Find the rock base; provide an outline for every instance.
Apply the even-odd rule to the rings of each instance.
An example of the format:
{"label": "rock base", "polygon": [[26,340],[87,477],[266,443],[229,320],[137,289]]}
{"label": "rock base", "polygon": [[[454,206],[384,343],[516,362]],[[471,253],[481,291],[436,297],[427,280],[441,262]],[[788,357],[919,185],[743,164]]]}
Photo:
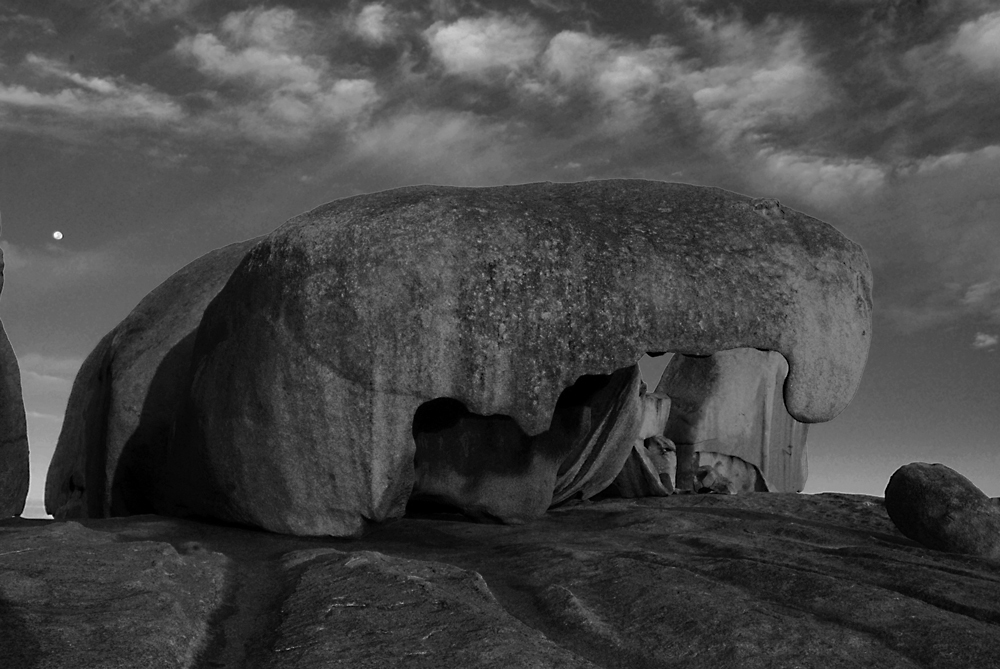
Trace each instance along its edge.
{"label": "rock base", "polygon": [[530,667],[797,667],[831,669],[863,666],[960,668],[993,666],[1000,655],[1000,577],[994,560],[929,550],[898,534],[878,497],[840,495],[752,494],[690,495],[581,503],[554,510],[535,522],[514,527],[471,523],[456,514],[403,519],[378,528],[361,540],[304,538],[152,516],[66,522],[10,519],[0,522],[0,664],[4,669],[118,667]]}

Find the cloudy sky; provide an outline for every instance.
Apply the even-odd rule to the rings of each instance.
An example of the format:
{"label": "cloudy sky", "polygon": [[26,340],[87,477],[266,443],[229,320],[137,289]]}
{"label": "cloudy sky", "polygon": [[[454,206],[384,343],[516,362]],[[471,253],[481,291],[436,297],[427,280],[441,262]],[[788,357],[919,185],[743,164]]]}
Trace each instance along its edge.
{"label": "cloudy sky", "polygon": [[578,0],[382,2],[239,2],[232,0],[0,0],[0,207],[6,271],[0,314],[20,361],[33,463],[31,498],[39,500],[73,376],[87,353],[146,293],[181,266],[217,246],[267,232],[294,215],[334,198],[419,183],[478,185],[632,177],[712,185],[756,196],[770,196],[829,222],[867,249],[875,277],[875,335],[863,385],[850,408],[832,422],[811,428],[809,491],[833,490],[880,494],[895,468],[910,461],[943,462],[961,471],[991,495],[1000,496],[1000,17],[995,0],[754,0],[639,0],[629,3]]}

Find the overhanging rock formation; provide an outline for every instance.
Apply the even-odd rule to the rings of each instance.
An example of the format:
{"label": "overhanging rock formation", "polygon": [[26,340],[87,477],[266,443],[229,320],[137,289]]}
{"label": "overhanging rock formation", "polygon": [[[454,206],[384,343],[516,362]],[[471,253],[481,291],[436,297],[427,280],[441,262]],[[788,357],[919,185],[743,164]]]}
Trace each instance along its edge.
{"label": "overhanging rock formation", "polygon": [[785,408],[782,389],[789,365],[779,353],[749,349],[736,349],[705,356],[675,355],[665,368],[655,392],[671,397],[671,413],[663,433],[675,444],[679,464],[676,485],[681,490],[697,490],[699,469],[704,476],[706,466],[733,484],[732,491],[767,490],[779,492],[799,492],[804,488],[807,472],[805,447],[808,426],[794,419]]}
{"label": "overhanging rock formation", "polygon": [[[168,442],[149,449],[155,478],[145,490],[149,507],[159,512],[202,515],[298,534],[356,535],[368,524],[401,515],[414,487],[414,458],[425,441],[432,482],[446,480],[469,462],[488,462],[496,477],[518,477],[526,458],[538,463],[531,481],[556,479],[553,502],[574,495],[589,496],[614,479],[643,434],[645,392],[630,369],[646,351],[706,355],[738,347],[779,353],[789,364],[782,395],[789,414],[803,423],[830,420],[846,406],[857,388],[867,355],[871,329],[871,274],[862,249],[826,224],[777,204],[711,188],[633,180],[543,184],[488,188],[414,187],[338,200],[290,220],[250,248],[200,319]],[[478,416],[513,423],[509,445],[521,454],[512,470],[503,470],[504,459],[475,449],[483,440],[432,438],[458,424],[479,424]],[[557,411],[562,394],[587,374],[601,379]],[[87,457],[109,446],[83,441]],[[528,493],[530,516],[546,505]],[[613,420],[601,419],[609,402],[617,405]],[[122,479],[107,461],[104,479]],[[477,485],[490,485],[490,476],[472,476]],[[55,493],[47,504],[58,509],[61,497]],[[60,488],[50,469],[49,489]],[[145,404],[158,403],[150,387]]]}

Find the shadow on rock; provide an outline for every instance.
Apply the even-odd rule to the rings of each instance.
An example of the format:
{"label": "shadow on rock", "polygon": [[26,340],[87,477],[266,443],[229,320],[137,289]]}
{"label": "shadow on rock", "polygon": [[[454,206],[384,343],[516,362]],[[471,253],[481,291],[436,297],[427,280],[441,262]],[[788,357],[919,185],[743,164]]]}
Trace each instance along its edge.
{"label": "shadow on rock", "polygon": [[39,665],[41,649],[28,624],[17,612],[11,604],[4,599],[0,597],[0,658],[3,658],[3,666],[7,669],[31,669]]}

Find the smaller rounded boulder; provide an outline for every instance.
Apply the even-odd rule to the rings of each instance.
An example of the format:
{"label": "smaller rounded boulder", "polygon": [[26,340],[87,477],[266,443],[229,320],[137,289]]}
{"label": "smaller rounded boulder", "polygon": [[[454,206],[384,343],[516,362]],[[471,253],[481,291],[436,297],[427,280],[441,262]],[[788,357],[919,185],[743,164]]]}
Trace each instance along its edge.
{"label": "smaller rounded boulder", "polygon": [[884,494],[887,513],[898,529],[907,537],[933,549],[996,559],[1000,558],[1000,508],[970,481],[954,470],[942,464],[912,463],[898,469],[890,479]]}

